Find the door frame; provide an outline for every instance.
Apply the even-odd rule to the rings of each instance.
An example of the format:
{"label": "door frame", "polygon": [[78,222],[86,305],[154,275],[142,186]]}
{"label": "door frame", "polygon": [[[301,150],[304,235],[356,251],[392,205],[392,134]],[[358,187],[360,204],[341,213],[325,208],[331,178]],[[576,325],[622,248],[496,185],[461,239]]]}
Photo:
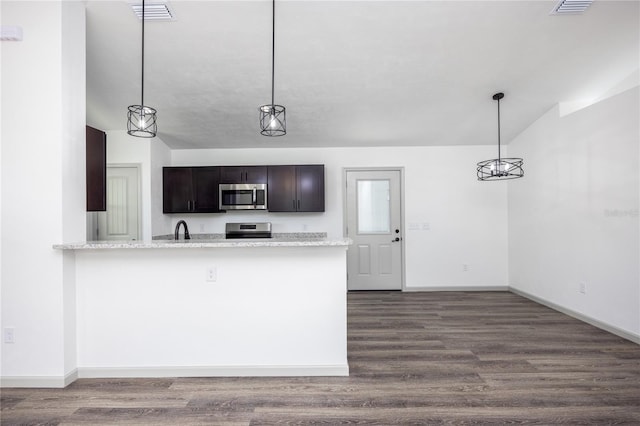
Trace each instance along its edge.
{"label": "door frame", "polygon": [[[137,218],[138,224],[137,241],[141,241],[143,233],[142,220],[142,190],[141,173],[142,163],[107,163],[106,168],[108,173],[108,168],[135,168],[137,171],[137,196],[138,200],[137,207]],[[95,228],[98,229],[98,222],[97,217],[95,223]]]}
{"label": "door frame", "polygon": [[400,242],[401,251],[400,256],[401,291],[404,292],[406,288],[405,241],[405,198],[404,194],[405,182],[405,178],[404,167],[343,167],[342,179],[343,225],[343,236],[348,238],[347,229],[348,218],[347,205],[347,176],[348,172],[360,172],[395,171],[399,172],[400,178],[400,226],[402,238]]}

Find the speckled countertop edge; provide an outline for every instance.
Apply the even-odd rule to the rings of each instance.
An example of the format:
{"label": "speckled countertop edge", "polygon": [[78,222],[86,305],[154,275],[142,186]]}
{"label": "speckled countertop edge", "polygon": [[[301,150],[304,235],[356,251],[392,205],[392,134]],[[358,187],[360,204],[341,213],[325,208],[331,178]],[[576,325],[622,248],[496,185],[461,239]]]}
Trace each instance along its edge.
{"label": "speckled countertop edge", "polygon": [[[300,232],[298,233],[272,233],[272,236],[271,240],[296,240],[301,239],[306,240],[327,239],[327,232]],[[194,234],[190,234],[192,240],[226,240],[225,235],[221,233],[207,234]],[[174,238],[173,234],[166,234],[151,237],[154,240],[173,240]]]}
{"label": "speckled countertop edge", "polygon": [[[306,238],[296,237],[291,237],[290,234],[277,234],[272,239],[249,239],[229,240],[222,238],[194,238],[190,240],[164,240],[140,241],[93,241],[59,244],[53,245],[53,249],[71,250],[114,249],[176,249],[199,248],[224,248],[247,247],[328,247],[333,246],[337,247],[341,246],[345,247],[352,244],[352,240],[348,238],[334,239],[327,239],[323,237],[311,237],[306,234]],[[323,232],[319,234],[326,236]]]}

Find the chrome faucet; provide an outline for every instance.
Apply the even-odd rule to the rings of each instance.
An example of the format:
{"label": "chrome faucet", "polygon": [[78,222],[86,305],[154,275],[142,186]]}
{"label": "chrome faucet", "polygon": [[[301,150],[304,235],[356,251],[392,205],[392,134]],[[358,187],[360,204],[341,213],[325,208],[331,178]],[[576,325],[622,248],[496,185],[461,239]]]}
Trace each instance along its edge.
{"label": "chrome faucet", "polygon": [[174,239],[177,240],[179,239],[179,233],[180,225],[184,225],[184,239],[189,240],[187,239],[191,239],[188,229],[187,223],[183,220],[180,220],[176,225],[174,235]]}

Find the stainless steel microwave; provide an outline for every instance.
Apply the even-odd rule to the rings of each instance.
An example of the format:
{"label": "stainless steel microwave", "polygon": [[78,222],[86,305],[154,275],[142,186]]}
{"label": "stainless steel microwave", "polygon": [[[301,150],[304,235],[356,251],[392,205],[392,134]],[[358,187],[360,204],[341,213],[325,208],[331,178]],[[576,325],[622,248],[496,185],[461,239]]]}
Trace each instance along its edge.
{"label": "stainless steel microwave", "polygon": [[267,210],[267,184],[219,184],[219,210]]}

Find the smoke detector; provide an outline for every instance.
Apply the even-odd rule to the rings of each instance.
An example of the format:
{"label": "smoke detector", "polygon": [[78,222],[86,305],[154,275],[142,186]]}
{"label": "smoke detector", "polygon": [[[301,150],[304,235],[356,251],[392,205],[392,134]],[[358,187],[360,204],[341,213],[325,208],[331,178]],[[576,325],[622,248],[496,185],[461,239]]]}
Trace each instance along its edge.
{"label": "smoke detector", "polygon": [[560,15],[569,14],[582,14],[591,4],[594,0],[560,0],[549,14],[555,15],[556,14]]}
{"label": "smoke detector", "polygon": [[[176,17],[174,12],[168,2],[145,2],[145,21],[175,21]],[[139,20],[142,20],[142,2],[135,1],[130,3],[133,10]]]}

